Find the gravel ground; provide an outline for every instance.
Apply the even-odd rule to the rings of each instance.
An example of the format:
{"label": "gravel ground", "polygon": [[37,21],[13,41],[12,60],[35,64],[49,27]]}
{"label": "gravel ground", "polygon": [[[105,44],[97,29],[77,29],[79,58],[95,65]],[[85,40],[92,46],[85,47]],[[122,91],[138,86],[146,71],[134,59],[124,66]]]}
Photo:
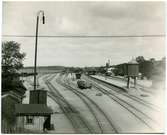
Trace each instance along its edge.
{"label": "gravel ground", "polygon": [[[126,114],[124,119],[123,117],[119,120],[120,119],[114,121],[118,122],[118,125],[123,123],[123,119],[125,122],[123,125],[122,127],[126,129],[123,130],[124,134],[126,132],[134,132],[134,131],[138,132],[142,133],[141,132],[145,133],[146,132],[163,132],[164,123],[162,122],[164,121],[163,118],[164,114],[163,110],[165,109],[161,108],[160,108],[159,112],[155,112],[147,108],[146,107],[136,103],[132,101],[126,97],[122,96],[121,94],[117,94],[117,96],[122,97],[122,99],[129,102],[137,108],[143,111],[147,114],[152,118],[156,120],[159,125],[160,126],[154,126],[155,128],[155,130],[150,130],[141,126],[139,126],[143,128],[138,128],[140,127],[136,126],[141,124],[133,123],[133,120],[130,120],[134,117],[130,116],[128,119],[127,113],[122,113],[124,114],[119,115],[121,118],[121,115]],[[96,103],[99,103],[101,107],[105,107],[104,110],[110,108],[107,104],[110,103],[112,109],[114,105],[115,104],[110,101],[106,102],[105,101],[107,98],[104,94],[103,97],[105,98],[95,96],[98,91],[94,92],[96,91],[93,89],[91,90],[87,89],[89,90],[85,90],[81,91],[83,92],[89,96],[91,96],[92,99],[96,100]],[[118,108],[118,104],[114,106],[116,107],[114,110],[117,110],[117,111],[111,114],[116,116],[113,117],[115,120],[117,116],[118,118],[118,113],[119,112],[124,112],[122,109],[122,111],[118,109]],[[138,96],[142,93],[139,91],[135,92],[132,93],[134,94],[132,95],[140,97]],[[148,101],[149,101],[154,104],[154,102],[152,102],[153,96],[151,99],[149,96]],[[103,99],[104,101],[98,101],[97,99]],[[76,81],[73,81],[73,84],[76,85]],[[113,110],[108,110],[108,111],[105,112],[112,112]],[[106,86],[105,89],[107,89]],[[125,123],[129,123],[127,124],[125,124]],[[154,122],[153,125],[155,125]],[[124,127],[124,124],[126,125]],[[130,94],[132,94],[131,92]],[[120,121],[121,119],[121,123]],[[131,126],[130,124],[131,122]],[[134,126],[135,124],[135,128]],[[126,127],[127,126],[129,127]]]}
{"label": "gravel ground", "polygon": [[[89,97],[100,106],[102,110],[106,113],[109,118],[119,131],[119,133],[152,133],[156,132],[144,124],[133,115],[130,113],[128,111],[113,100],[112,100],[107,96],[103,94],[101,95],[103,96],[97,96],[96,94],[100,93],[98,90],[93,88],[91,89],[80,90],[77,86],[75,76],[73,73],[72,76],[69,74],[68,78],[70,78],[70,83],[71,81],[72,86],[79,90],[83,93]],[[60,75],[57,74],[53,80],[51,82],[59,91],[66,99],[67,101],[75,107],[82,117],[84,117],[86,121],[88,121],[92,128],[93,129],[98,133],[100,133],[99,128],[97,124],[95,119],[89,109],[81,99],[73,93],[57,83],[55,79]],[[51,117],[51,123],[54,124],[54,130],[50,131],[47,132],[50,133],[75,133],[75,132],[70,122],[67,118],[62,112],[58,104],[49,96],[48,95],[47,105],[51,107],[54,112],[54,113]],[[148,114],[160,123],[160,127],[163,127],[163,105],[162,107],[163,103],[162,101],[160,106],[159,103],[157,103],[160,107],[161,108],[161,112],[157,115],[153,113],[147,108],[143,107],[143,106],[136,103],[126,97],[122,96],[121,97],[121,93],[116,95],[134,105],[141,110],[145,110],[143,111]],[[154,104],[153,96],[149,95],[148,97],[141,97],[142,91],[138,90],[131,89],[131,91],[127,94],[136,96],[145,99],[146,101],[153,102]],[[40,89],[41,88],[42,88],[49,91],[48,87],[47,86],[44,82],[43,78],[44,78],[48,75],[43,75],[43,76],[39,78]],[[108,123],[105,122],[107,121],[101,121],[101,123],[106,131],[105,133],[111,133],[111,129],[107,128],[109,127]],[[23,103],[28,103],[29,95],[28,90],[26,93],[26,97],[23,101],[25,102]],[[32,89],[31,85],[25,81],[25,85],[28,89]],[[163,132],[161,128],[155,131]],[[110,89],[100,85],[104,88],[109,91]]]}

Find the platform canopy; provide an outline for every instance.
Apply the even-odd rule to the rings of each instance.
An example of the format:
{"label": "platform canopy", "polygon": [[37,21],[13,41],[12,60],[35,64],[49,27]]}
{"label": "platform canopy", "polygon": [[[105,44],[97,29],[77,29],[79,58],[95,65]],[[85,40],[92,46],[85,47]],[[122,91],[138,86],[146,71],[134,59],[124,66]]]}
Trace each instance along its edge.
{"label": "platform canopy", "polygon": [[47,106],[43,104],[16,104],[15,107],[15,114],[18,116],[47,116],[53,113],[52,109]]}

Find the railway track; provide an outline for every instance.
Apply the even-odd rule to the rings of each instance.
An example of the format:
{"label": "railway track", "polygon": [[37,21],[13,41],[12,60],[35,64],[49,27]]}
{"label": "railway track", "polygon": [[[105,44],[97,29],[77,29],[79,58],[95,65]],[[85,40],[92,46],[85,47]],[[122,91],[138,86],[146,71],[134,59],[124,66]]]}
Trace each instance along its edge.
{"label": "railway track", "polygon": [[105,89],[96,85],[93,85],[93,87],[94,87],[104,94],[108,96],[108,97],[116,102],[127,110],[131,113],[137,118],[141,121],[151,129],[153,130],[154,128],[149,124],[150,122],[155,124],[156,122],[156,121],[146,114],[134,106],[133,106],[124,100],[123,100],[114,94],[105,90]]}
{"label": "railway track", "polygon": [[137,118],[141,121],[151,129],[153,130],[155,129],[159,129],[160,126],[159,125],[157,121],[156,121],[147,114],[142,111],[133,105],[122,99],[116,94],[111,91],[109,91],[100,86],[96,83],[94,83],[92,82],[93,87],[110,98],[111,99],[113,100],[126,109],[131,113]]}
{"label": "railway track", "polygon": [[97,83],[101,84],[109,89],[110,89],[115,92],[124,96],[134,101],[135,102],[137,102],[155,111],[159,111],[161,109],[157,106],[156,106],[153,104],[143,99],[133,95],[130,95],[124,92],[118,88],[112,85],[110,85],[104,82],[92,77],[88,76],[83,78],[86,78],[84,79],[91,81],[89,82],[95,83],[95,81],[97,85]]}
{"label": "railway track", "polygon": [[[103,131],[101,123],[100,123],[98,118],[97,118],[96,114],[89,103],[88,104],[88,100],[87,102],[86,99],[77,93],[75,93],[86,105],[89,109],[89,110],[93,115],[96,120],[97,123],[100,130],[100,133],[104,133],[104,131]],[[57,81],[59,84],[67,88],[67,87],[63,85],[65,84],[61,84],[63,83]],[[96,133],[98,133],[97,131]]]}
{"label": "railway track", "polygon": [[[95,84],[93,83],[92,83],[94,88],[116,102],[131,113],[132,114],[139,120],[149,128],[154,131],[157,132],[161,131],[161,127],[162,128],[158,122],[159,121],[154,120],[153,118],[148,115],[150,114],[145,113],[144,110],[141,109],[136,107],[132,104],[128,103],[127,101],[122,99],[118,96],[116,96],[120,94],[112,93],[112,91],[109,91],[105,89],[104,88],[99,86],[99,82]],[[90,83],[90,80],[89,81]]]}
{"label": "railway track", "polygon": [[33,81],[29,78],[31,77],[26,77],[25,81],[28,82],[32,87],[33,85]]}
{"label": "railway track", "polygon": [[[78,112],[72,107],[71,106],[59,92],[54,87],[50,82],[56,75],[53,75],[50,74],[46,75],[43,79],[45,83],[50,90],[49,95],[57,104],[58,102],[58,104],[63,112],[66,116],[71,122],[74,129],[75,129],[76,133],[80,133],[82,132],[76,130],[79,128],[75,126],[77,126],[75,120],[73,120],[73,118],[69,115],[71,114],[75,114],[75,116]],[[111,123],[111,122],[100,108],[94,103],[92,102],[94,101],[88,101],[91,99],[85,98],[82,94],[82,96],[79,94],[75,92],[76,95],[81,98],[82,101],[86,104],[90,111],[93,115],[95,118],[99,128],[100,132],[98,132],[98,130],[97,129],[93,131],[89,132],[88,133],[105,133],[105,130],[102,128],[104,128],[100,122],[99,119],[99,117],[96,116],[99,110],[100,110],[100,114],[101,112],[104,116],[100,118],[101,119],[103,119],[103,122],[105,118],[106,119]],[[60,74],[59,78],[57,79],[59,79],[64,76],[67,77],[67,75],[65,74]],[[61,83],[61,85],[65,87],[65,84],[62,84],[62,82],[59,82],[58,80],[59,85]],[[114,129],[114,133],[117,133],[116,129],[115,131]],[[96,108],[95,107],[99,109],[95,110],[97,109],[93,109],[91,108]],[[56,90],[56,95],[55,93]],[[72,89],[71,87],[70,89]],[[90,131],[90,127],[89,130]],[[67,89],[67,86],[66,87]],[[68,88],[69,90],[69,87]],[[93,105],[90,105],[91,104]]]}
{"label": "railway track", "polygon": [[70,121],[73,127],[77,134],[78,133],[93,133],[96,131],[92,131],[92,129],[89,124],[84,118],[80,116],[79,112],[70,104],[68,102],[61,94],[50,82],[54,77],[53,75],[50,79],[46,79],[45,82],[48,87],[50,90],[50,95],[52,95],[52,99],[54,99],[58,104],[65,115]]}
{"label": "railway track", "polygon": [[[64,99],[62,95],[61,96],[50,82],[56,75],[57,74],[45,74],[44,78],[43,79],[43,80],[48,88],[49,88],[50,91],[48,92],[48,96],[52,98],[52,100],[54,100],[59,106],[62,111],[65,115],[72,125],[73,128],[76,133],[92,133],[92,130],[87,126],[89,125],[83,126],[87,128],[88,129],[78,130],[80,129],[79,125],[81,125],[81,123],[87,124],[84,122],[86,121],[84,121],[79,117],[77,113],[74,109],[74,107],[73,109],[69,103],[68,105],[68,102]],[[32,85],[33,87],[33,82],[29,77],[26,81]],[[39,77],[37,77],[37,81],[39,84]]]}
{"label": "railway track", "polygon": [[[65,80],[63,81],[59,79],[61,78],[59,78],[56,80],[57,82],[58,83],[72,92],[80,98],[86,105],[89,109],[90,111],[93,115],[96,120],[97,125],[99,126],[100,132],[101,133],[107,133],[106,131],[109,129],[113,129],[108,132],[109,133],[117,133],[121,130],[120,129],[117,125],[117,127],[114,125],[113,124],[111,118],[109,118],[101,108],[90,98],[83,93],[72,87],[71,87],[69,82]],[[106,129],[106,127],[104,127],[101,123],[103,122],[101,122],[102,120],[105,124],[106,122],[109,123],[110,127],[111,128]],[[66,75],[63,77],[67,77]]]}
{"label": "railway track", "polygon": [[[26,77],[26,81],[32,86],[34,86],[34,83],[31,77],[32,77],[31,75],[30,77]],[[37,76],[37,86],[39,86],[39,78],[40,78],[45,74],[40,74],[38,75]]]}
{"label": "railway track", "polygon": [[[45,76],[43,79],[50,91],[50,92],[49,96],[58,104],[65,115],[71,123],[77,134],[78,133],[108,133],[110,132],[106,132],[106,127],[102,124],[102,120],[104,123],[104,121],[109,123],[112,129],[110,133],[124,133],[120,130],[123,130],[118,126],[120,125],[114,125],[113,122],[105,113],[100,107],[97,103],[88,96],[82,92],[75,86],[70,81],[68,74],[62,74],[64,73],[60,74],[59,75],[55,80],[57,83],[73,93],[80,98],[87,107],[93,116],[98,126],[98,130],[93,129],[91,125],[89,125],[88,121],[84,121],[86,120],[78,114],[80,113],[75,109],[75,107],[70,104],[69,103],[63,96],[59,91],[59,90],[54,87],[51,82],[56,75],[56,74],[52,75],[50,74]],[[125,93],[120,93],[118,89],[114,90],[113,90],[114,88],[110,86],[104,85],[105,87],[101,87],[100,82],[91,78],[85,78],[90,81],[91,81],[93,85],[93,89],[95,89],[105,95],[113,101],[114,101],[122,107],[124,108],[135,117],[142,123],[150,129],[150,131],[155,131],[156,133],[159,126],[155,120],[145,113],[138,108],[134,106],[128,101],[124,100],[118,96],[121,94],[127,98],[129,98],[135,102],[136,102],[149,108],[157,111],[157,109],[153,105],[149,103],[145,103],[145,101],[140,101],[140,99],[136,98],[130,96]],[[80,127],[79,125],[83,125],[81,126],[84,127],[82,131],[77,129],[81,128]],[[107,90],[104,88],[106,87],[111,90]]]}

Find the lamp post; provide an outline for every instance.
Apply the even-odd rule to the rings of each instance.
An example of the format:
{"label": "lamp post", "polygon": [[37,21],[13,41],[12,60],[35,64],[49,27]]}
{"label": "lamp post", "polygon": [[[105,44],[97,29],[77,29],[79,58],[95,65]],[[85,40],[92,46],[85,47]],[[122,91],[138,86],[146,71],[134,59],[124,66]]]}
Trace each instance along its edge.
{"label": "lamp post", "polygon": [[37,61],[37,50],[38,36],[38,31],[39,17],[41,13],[42,15],[42,20],[44,25],[45,23],[45,19],[44,12],[45,11],[42,10],[38,11],[37,16],[36,28],[36,32],[35,43],[35,55],[34,68],[34,90],[36,90],[36,79],[37,71],[36,73],[37,69],[36,71]]}

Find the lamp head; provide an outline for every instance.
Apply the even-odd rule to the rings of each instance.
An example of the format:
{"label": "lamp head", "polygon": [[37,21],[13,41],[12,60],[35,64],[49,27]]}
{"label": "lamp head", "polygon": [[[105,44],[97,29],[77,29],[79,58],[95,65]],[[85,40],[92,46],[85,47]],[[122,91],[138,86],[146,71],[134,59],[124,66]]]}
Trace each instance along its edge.
{"label": "lamp head", "polygon": [[43,19],[43,24],[45,24],[45,18],[44,13],[43,11],[42,21]]}
{"label": "lamp head", "polygon": [[42,17],[43,23],[44,25],[45,23],[45,16]]}

